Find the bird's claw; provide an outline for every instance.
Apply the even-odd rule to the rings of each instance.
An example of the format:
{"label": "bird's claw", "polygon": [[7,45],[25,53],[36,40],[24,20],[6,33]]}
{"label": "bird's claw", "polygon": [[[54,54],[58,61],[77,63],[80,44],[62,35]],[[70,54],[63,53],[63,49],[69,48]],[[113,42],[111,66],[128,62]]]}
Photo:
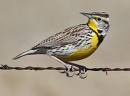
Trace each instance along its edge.
{"label": "bird's claw", "polygon": [[67,77],[73,77],[74,75],[74,70],[73,66],[65,66],[65,70],[64,71],[60,71],[60,73],[65,73]]}
{"label": "bird's claw", "polygon": [[73,77],[74,75],[74,70],[73,66],[67,67],[65,66],[66,69],[65,70],[66,76],[69,77]]}
{"label": "bird's claw", "polygon": [[83,73],[80,73],[79,76],[81,79],[85,79],[87,76],[87,72]]}
{"label": "bird's claw", "polygon": [[84,66],[79,66],[79,70],[77,74],[75,74],[81,78],[81,79],[85,79],[87,76],[87,68]]}

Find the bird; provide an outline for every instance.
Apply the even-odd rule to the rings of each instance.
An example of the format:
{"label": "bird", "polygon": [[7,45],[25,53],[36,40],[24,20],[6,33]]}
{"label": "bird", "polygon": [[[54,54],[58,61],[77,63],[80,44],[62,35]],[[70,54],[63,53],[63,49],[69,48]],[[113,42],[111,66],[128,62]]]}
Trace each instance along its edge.
{"label": "bird", "polygon": [[80,14],[84,15],[88,19],[86,23],[80,24],[73,26],[67,28],[62,31],[55,34],[42,41],[35,46],[28,50],[20,54],[13,58],[13,60],[15,60],[22,57],[27,55],[44,54],[52,57],[53,58],[54,58],[60,62],[65,66],[66,70],[65,72],[68,77],[69,75],[70,70],[72,70],[73,66],[77,67],[79,70],[79,74],[84,74],[86,71],[86,67],[79,64],[75,64],[71,62],[83,59],[88,57],[96,51],[96,50],[100,45],[106,36],[109,30],[110,25],[109,22],[109,14],[105,12],[87,12],[89,13],[84,12],[80,12]]}

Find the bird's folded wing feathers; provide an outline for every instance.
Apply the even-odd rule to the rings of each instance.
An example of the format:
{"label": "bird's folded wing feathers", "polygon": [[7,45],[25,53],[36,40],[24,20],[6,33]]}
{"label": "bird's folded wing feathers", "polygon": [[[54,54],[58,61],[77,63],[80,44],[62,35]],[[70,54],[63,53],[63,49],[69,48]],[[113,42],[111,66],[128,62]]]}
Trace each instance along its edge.
{"label": "bird's folded wing feathers", "polygon": [[42,48],[53,48],[62,46],[67,44],[76,43],[79,38],[80,35],[83,34],[83,30],[85,26],[83,25],[85,24],[81,24],[79,25],[75,25],[77,26],[70,27],[61,32],[58,33],[54,35],[49,37],[38,44],[31,49],[36,49],[44,47]]}

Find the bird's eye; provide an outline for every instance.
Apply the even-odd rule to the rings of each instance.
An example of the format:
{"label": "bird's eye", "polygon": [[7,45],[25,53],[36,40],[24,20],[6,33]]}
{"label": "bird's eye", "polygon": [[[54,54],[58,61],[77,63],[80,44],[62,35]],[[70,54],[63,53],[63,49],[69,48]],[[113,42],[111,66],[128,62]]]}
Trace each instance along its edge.
{"label": "bird's eye", "polygon": [[99,21],[101,21],[101,18],[96,19]]}

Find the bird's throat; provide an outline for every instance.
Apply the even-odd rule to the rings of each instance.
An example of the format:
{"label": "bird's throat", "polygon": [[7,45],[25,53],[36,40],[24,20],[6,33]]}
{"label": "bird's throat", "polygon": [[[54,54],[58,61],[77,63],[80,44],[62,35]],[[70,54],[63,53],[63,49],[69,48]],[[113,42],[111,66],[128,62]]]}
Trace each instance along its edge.
{"label": "bird's throat", "polygon": [[93,21],[95,20],[89,20],[88,22],[88,26],[98,34],[100,33],[98,33],[98,29],[96,23],[96,22]]}

